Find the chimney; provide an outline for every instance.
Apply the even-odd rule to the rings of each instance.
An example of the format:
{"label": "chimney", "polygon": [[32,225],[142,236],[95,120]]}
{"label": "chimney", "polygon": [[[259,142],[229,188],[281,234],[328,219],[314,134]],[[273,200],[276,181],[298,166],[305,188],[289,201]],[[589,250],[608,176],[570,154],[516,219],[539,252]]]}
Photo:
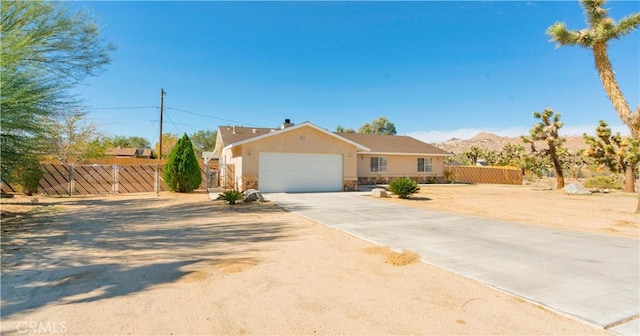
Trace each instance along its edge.
{"label": "chimney", "polygon": [[287,118],[288,119],[285,119],[283,124],[280,127],[280,129],[284,129],[295,125],[292,122],[291,124],[291,120]]}

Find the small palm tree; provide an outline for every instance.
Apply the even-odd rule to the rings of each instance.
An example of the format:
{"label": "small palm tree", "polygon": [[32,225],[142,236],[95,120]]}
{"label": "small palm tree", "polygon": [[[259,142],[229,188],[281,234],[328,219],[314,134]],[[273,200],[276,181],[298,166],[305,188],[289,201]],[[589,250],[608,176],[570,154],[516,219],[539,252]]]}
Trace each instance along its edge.
{"label": "small palm tree", "polygon": [[640,141],[640,105],[638,105],[637,110],[633,113],[618,84],[607,51],[607,45],[610,40],[620,38],[633,32],[640,24],[640,13],[635,13],[621,19],[616,23],[608,14],[608,9],[603,8],[607,1],[603,0],[580,0],[589,26],[581,30],[568,30],[564,22],[557,22],[548,28],[547,33],[553,42],[557,42],[559,46],[576,45],[593,50],[595,65],[606,93],[620,118],[629,128],[633,137]]}

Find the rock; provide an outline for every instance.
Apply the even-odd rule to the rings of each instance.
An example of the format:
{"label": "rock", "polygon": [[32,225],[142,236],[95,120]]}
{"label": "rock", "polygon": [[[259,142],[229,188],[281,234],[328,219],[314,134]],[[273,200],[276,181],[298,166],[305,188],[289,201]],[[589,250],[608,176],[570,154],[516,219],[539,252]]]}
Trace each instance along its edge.
{"label": "rock", "polygon": [[243,201],[246,202],[252,202],[257,201],[261,202],[265,200],[264,199],[262,195],[258,190],[253,189],[249,189],[244,192],[244,197]]}
{"label": "rock", "polygon": [[591,194],[591,192],[587,189],[580,183],[579,182],[575,182],[565,186],[563,190],[566,194],[583,195]]}
{"label": "rock", "polygon": [[380,198],[384,198],[388,197],[388,195],[386,191],[384,189],[380,188],[376,188],[371,190],[371,196],[374,197]]}

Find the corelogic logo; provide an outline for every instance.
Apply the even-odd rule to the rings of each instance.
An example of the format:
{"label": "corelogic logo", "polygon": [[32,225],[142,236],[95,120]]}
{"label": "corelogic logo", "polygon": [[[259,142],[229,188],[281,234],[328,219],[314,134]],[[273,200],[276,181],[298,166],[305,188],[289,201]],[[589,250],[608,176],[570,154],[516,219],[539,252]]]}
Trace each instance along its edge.
{"label": "corelogic logo", "polygon": [[19,321],[16,327],[17,332],[21,334],[59,334],[66,333],[67,329],[66,322],[46,321],[47,322],[39,321]]}

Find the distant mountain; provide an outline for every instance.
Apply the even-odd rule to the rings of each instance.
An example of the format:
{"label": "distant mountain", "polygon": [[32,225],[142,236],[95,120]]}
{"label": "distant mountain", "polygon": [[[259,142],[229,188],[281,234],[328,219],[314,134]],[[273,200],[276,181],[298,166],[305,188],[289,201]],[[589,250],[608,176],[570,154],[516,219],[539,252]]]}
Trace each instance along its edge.
{"label": "distant mountain", "polygon": [[[455,154],[467,151],[473,146],[484,149],[500,151],[506,144],[523,145],[528,151],[529,145],[523,143],[520,137],[504,137],[491,133],[481,132],[469,139],[465,139],[453,138],[443,142],[433,144],[436,146],[450,152]],[[565,139],[565,147],[571,151],[575,151],[588,148],[582,136],[568,136],[563,138]],[[539,147],[543,148],[542,142],[539,142]]]}

